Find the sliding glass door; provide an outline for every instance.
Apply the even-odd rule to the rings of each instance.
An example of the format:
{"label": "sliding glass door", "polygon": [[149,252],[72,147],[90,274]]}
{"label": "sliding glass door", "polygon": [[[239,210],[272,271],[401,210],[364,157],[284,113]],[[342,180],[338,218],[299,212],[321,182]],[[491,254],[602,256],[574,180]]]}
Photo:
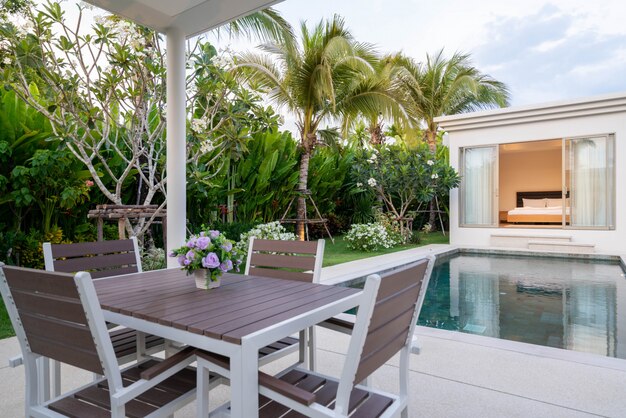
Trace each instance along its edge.
{"label": "sliding glass door", "polygon": [[498,146],[493,146],[470,147],[461,149],[461,155],[460,220],[461,226],[498,226],[497,194],[498,176]]}
{"label": "sliding glass door", "polygon": [[589,137],[564,139],[563,149],[564,159],[563,169],[564,195],[564,225],[569,228],[580,229],[614,229],[615,198],[614,179],[614,137],[610,135]]}

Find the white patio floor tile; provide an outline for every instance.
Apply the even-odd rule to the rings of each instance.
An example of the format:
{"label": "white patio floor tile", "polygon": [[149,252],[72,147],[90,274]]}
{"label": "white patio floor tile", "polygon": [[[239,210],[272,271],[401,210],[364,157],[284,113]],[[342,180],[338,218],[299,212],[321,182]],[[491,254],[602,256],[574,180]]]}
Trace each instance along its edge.
{"label": "white patio floor tile", "polygon": [[[410,416],[439,417],[582,417],[601,416],[616,417],[625,416],[626,404],[623,389],[626,385],[626,371],[527,354],[508,350],[429,336],[421,336],[422,354],[411,356],[411,387]],[[24,368],[13,369],[6,367],[6,358],[17,353],[16,339],[0,340],[0,394],[0,417],[23,417]],[[333,375],[340,373],[349,337],[319,327],[318,332],[318,371]],[[373,386],[397,392],[397,357],[373,375]],[[69,367],[63,367],[63,386],[67,388],[89,382],[92,375]],[[228,399],[229,389],[221,386],[210,394],[211,406],[217,406]],[[265,367],[266,371],[275,372],[295,359],[295,354]],[[176,417],[195,417],[195,406],[191,404],[177,413]]]}

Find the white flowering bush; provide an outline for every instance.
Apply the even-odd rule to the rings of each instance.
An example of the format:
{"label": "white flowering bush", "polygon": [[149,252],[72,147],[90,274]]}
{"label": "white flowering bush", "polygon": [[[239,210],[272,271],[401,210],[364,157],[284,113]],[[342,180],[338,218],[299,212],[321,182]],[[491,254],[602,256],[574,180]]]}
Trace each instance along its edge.
{"label": "white flowering bush", "polygon": [[247,255],[250,239],[252,236],[258,239],[279,240],[296,240],[296,236],[292,233],[288,232],[278,221],[268,223],[260,224],[247,232],[241,234],[239,242],[235,245],[235,249],[241,254]]}
{"label": "white flowering bush", "polygon": [[387,230],[383,224],[376,222],[378,223],[358,224],[353,224],[344,238],[349,249],[369,252],[376,251],[381,248],[390,248],[398,244],[397,238],[392,236]]}

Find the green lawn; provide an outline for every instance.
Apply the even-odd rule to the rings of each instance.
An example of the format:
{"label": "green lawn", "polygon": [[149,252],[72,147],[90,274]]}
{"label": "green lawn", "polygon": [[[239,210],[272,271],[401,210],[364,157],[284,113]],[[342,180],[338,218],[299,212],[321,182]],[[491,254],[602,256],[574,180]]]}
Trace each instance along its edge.
{"label": "green lawn", "polygon": [[[423,234],[421,244],[405,245],[373,252],[367,253],[348,249],[346,243],[341,236],[335,238],[334,245],[328,238],[326,242],[324,260],[324,266],[329,266],[378,255],[386,254],[407,249],[430,244],[444,244],[449,242],[448,238],[439,232],[426,235]],[[11,337],[14,333],[3,302],[0,297],[0,339]]]}
{"label": "green lawn", "polygon": [[395,247],[367,253],[348,249],[347,245],[342,236],[336,237],[334,245],[329,239],[326,239],[325,251],[323,264],[325,267],[365,258],[386,254],[417,247],[432,244],[445,244],[449,243],[449,237],[444,235],[440,232],[435,232],[430,234],[425,234],[421,236],[422,238],[420,244],[412,244]]}
{"label": "green lawn", "polygon": [[2,298],[0,298],[0,339],[10,337],[14,335],[14,332],[12,327]]}

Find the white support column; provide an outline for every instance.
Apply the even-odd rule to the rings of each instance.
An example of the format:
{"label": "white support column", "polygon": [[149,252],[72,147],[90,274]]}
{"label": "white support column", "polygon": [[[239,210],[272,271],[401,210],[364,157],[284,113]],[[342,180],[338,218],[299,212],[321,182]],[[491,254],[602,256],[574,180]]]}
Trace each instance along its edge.
{"label": "white support column", "polygon": [[[186,55],[185,36],[179,29],[173,28],[166,32],[167,63],[167,146],[166,150],[167,164],[167,254],[172,249],[180,246],[184,243],[186,236],[186,87],[185,79]],[[168,267],[176,267],[177,263],[175,258],[167,257]]]}

